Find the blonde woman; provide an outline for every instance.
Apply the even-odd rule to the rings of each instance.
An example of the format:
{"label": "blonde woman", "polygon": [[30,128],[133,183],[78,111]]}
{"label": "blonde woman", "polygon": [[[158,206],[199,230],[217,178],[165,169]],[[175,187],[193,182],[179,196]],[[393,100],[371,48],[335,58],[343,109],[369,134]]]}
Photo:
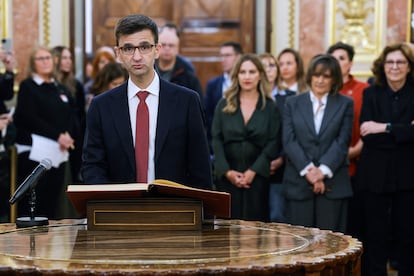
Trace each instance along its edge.
{"label": "blonde woman", "polygon": [[216,190],[230,192],[232,197],[231,212],[233,218],[248,220],[268,221],[268,202],[270,161],[276,157],[280,123],[279,114],[272,98],[270,89],[265,70],[259,57],[253,54],[245,54],[238,60],[231,74],[232,83],[216,107],[212,127],[212,145],[214,156],[214,166],[216,178]]}
{"label": "blonde woman", "polygon": [[[32,146],[32,134],[40,135],[53,140],[58,143],[62,151],[68,150],[74,146],[75,107],[74,100],[69,91],[62,85],[55,81],[53,76],[54,66],[52,54],[49,48],[40,46],[34,49],[30,55],[28,77],[20,83],[14,120],[17,130],[16,144],[18,149],[18,182],[21,183],[39,163],[29,159],[30,150]],[[35,188],[37,198],[36,215],[48,217],[50,219],[58,219],[62,218],[60,211],[60,192],[64,190],[65,163],[61,163],[59,167],[54,167],[47,171],[39,181]],[[30,213],[27,199],[23,198],[18,205],[18,216],[26,216]]]}

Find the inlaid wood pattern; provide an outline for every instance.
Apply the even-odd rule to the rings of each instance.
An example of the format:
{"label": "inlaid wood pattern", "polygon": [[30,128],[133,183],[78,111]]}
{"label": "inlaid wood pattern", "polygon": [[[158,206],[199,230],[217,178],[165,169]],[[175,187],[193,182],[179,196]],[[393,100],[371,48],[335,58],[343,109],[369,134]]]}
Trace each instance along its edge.
{"label": "inlaid wood pattern", "polygon": [[61,221],[51,221],[50,226],[28,229],[15,229],[14,224],[0,224],[0,275],[11,273],[35,275],[215,275],[359,275],[359,265],[362,246],[360,242],[351,237],[338,233],[283,224],[224,220],[207,221],[203,226],[203,231],[88,231],[85,220],[65,220]]}

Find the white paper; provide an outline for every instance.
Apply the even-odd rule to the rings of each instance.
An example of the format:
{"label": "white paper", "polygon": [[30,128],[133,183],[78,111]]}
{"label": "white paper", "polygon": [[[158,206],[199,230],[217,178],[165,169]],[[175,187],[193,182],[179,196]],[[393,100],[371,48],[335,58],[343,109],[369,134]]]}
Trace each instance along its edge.
{"label": "white paper", "polygon": [[54,168],[58,168],[60,164],[67,161],[69,157],[69,152],[66,150],[62,151],[59,145],[56,141],[46,137],[37,135],[32,133],[32,147],[30,152],[29,159],[35,161],[39,162],[46,158],[50,159]]}

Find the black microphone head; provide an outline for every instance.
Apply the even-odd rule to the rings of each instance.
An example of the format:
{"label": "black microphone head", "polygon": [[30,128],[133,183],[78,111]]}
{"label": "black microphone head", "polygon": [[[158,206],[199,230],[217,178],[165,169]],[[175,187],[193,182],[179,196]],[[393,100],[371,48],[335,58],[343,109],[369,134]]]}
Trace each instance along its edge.
{"label": "black microphone head", "polygon": [[42,159],[40,163],[40,165],[44,167],[47,170],[51,169],[52,165],[52,163],[50,159],[48,158],[44,158],[46,159]]}

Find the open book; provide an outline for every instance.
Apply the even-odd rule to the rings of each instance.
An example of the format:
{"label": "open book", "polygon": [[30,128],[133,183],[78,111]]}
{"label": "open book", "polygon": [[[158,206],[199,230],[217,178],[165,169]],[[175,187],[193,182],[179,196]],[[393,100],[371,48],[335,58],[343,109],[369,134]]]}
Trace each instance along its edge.
{"label": "open book", "polygon": [[230,202],[231,198],[229,193],[195,188],[176,183],[171,181],[158,179],[150,183],[109,184],[95,184],[73,185],[68,185],[67,193],[72,203],[80,215],[85,215],[87,201],[91,200],[114,199],[134,199],[146,196],[154,196],[159,197],[166,196],[185,197],[202,200],[205,214],[225,218],[230,218]]}

